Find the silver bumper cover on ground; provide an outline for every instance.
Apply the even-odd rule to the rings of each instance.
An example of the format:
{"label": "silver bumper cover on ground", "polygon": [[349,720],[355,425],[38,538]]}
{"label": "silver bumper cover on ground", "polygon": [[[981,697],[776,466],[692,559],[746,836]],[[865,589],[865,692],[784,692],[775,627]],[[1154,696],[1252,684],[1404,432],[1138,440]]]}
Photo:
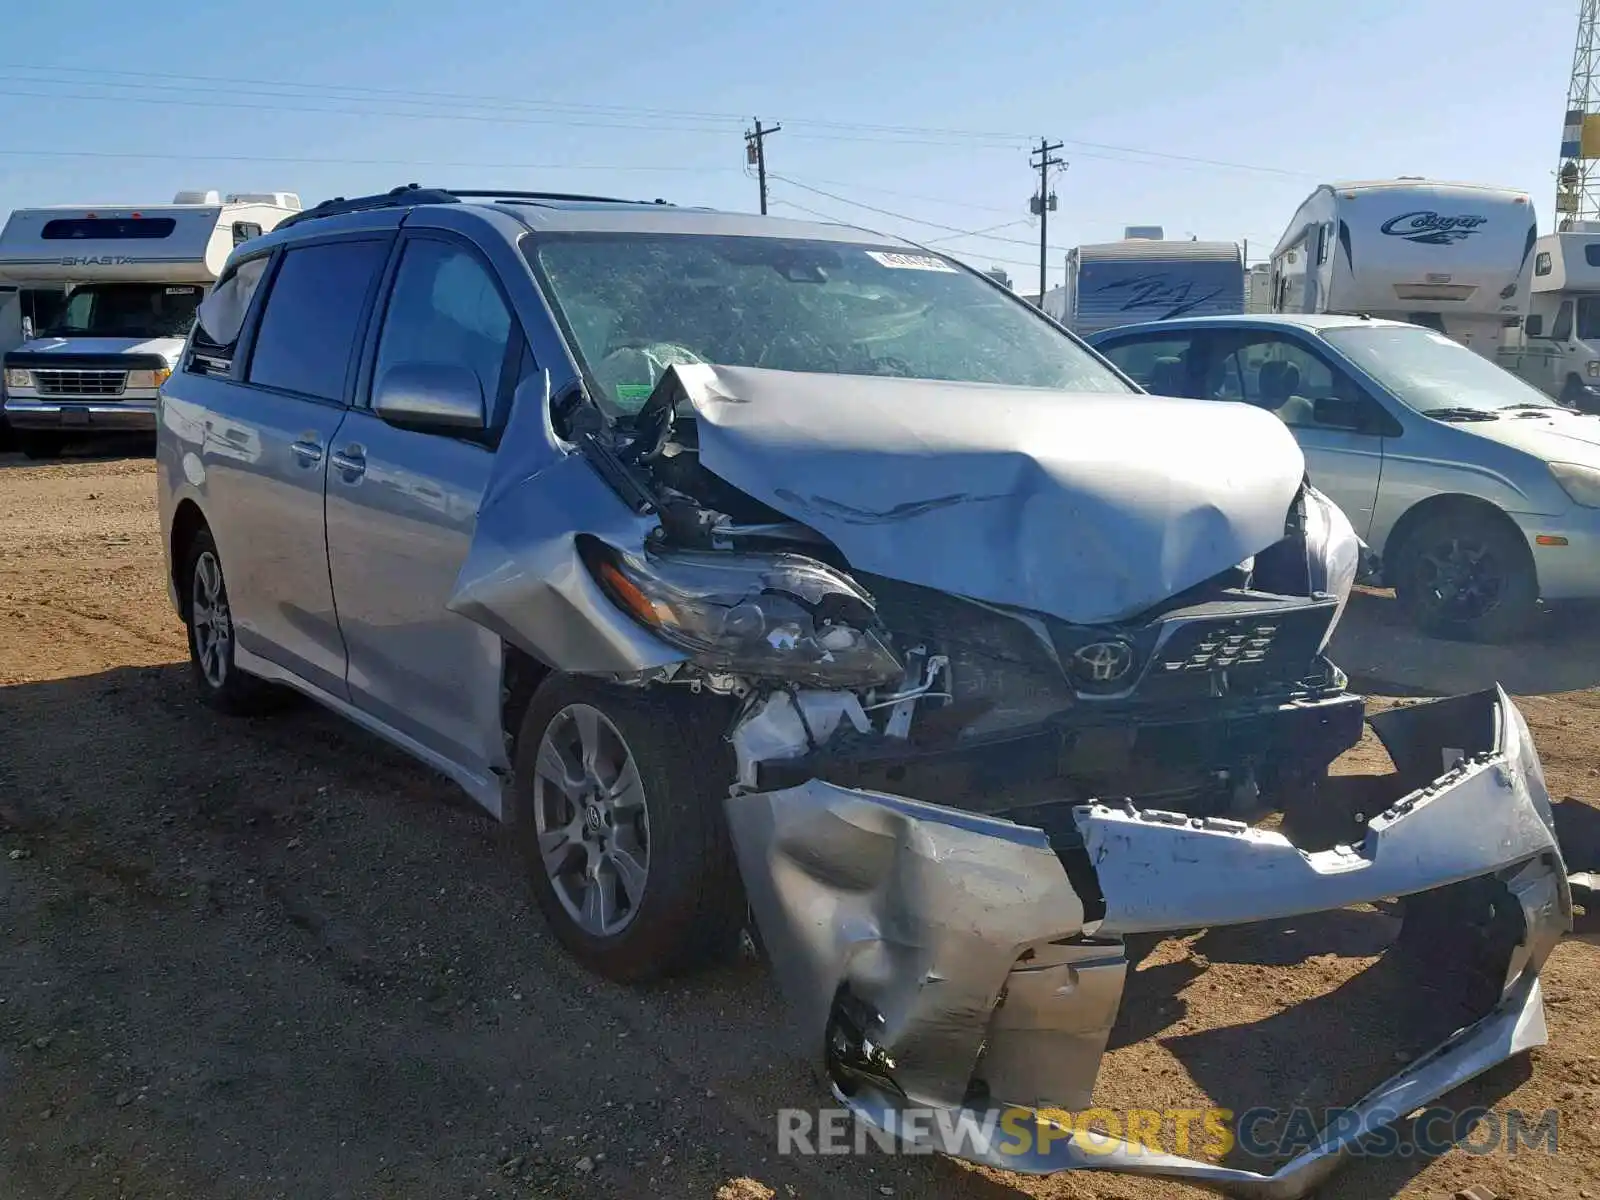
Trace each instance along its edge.
{"label": "silver bumper cover on ground", "polygon": [[[838,1098],[869,1124],[908,1139],[901,1112],[932,1109],[953,1119],[916,1127],[908,1141],[1004,1169],[1043,1173],[1077,1167],[1204,1179],[1242,1194],[1291,1200],[1324,1180],[1353,1143],[1546,1037],[1538,970],[1572,921],[1571,899],[1538,758],[1521,715],[1502,690],[1381,713],[1371,722],[1390,752],[1403,796],[1369,822],[1363,843],[1307,854],[1276,833],[1099,803],[1074,809],[1079,840],[1063,853],[1041,830],[896,797],[811,782],[781,791],[735,793],[728,802],[733,838],[759,930],[809,1046],[827,1056]],[[1268,1175],[1068,1133],[1036,1140],[1027,1153],[1007,1153],[963,1135],[998,1110],[1082,1110],[1090,1105],[1099,1064],[1121,1000],[1126,964],[1121,935],[1253,922],[1427,892],[1487,878],[1520,923],[1493,1009],[1375,1089],[1319,1144]]]}

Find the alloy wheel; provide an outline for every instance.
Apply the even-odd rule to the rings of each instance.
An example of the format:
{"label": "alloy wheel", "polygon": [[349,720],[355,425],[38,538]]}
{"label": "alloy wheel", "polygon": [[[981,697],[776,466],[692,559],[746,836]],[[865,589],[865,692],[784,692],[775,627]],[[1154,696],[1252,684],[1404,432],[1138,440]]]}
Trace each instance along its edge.
{"label": "alloy wheel", "polygon": [[578,926],[593,937],[611,937],[625,930],[638,914],[648,880],[651,847],[648,807],[642,780],[631,750],[615,726],[598,708],[577,702],[559,710],[549,722],[540,741],[535,767],[533,817],[540,856],[558,901]]}
{"label": "alloy wheel", "polygon": [[233,637],[230,612],[220,564],[214,553],[208,550],[197,556],[193,572],[190,617],[196,656],[202,674],[207,684],[219,690],[226,682]]}

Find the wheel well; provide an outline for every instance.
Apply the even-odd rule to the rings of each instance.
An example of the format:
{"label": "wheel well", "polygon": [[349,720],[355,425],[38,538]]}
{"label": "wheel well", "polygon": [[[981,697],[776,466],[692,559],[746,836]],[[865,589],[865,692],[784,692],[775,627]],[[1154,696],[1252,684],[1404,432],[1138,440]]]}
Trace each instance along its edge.
{"label": "wheel well", "polygon": [[1394,585],[1393,567],[1404,550],[1406,542],[1424,522],[1442,514],[1453,513],[1476,516],[1512,529],[1522,544],[1526,544],[1522,532],[1499,507],[1488,501],[1475,497],[1458,494],[1446,494],[1429,497],[1407,510],[1395,524],[1386,540],[1382,557],[1384,583],[1390,587]]}
{"label": "wheel well", "polygon": [[552,670],[549,666],[511,643],[503,642],[502,725],[508,739],[514,739],[518,734],[523,716],[534,693]]}
{"label": "wheel well", "polygon": [[183,614],[187,619],[188,594],[181,575],[194,536],[202,529],[207,528],[207,523],[198,505],[193,500],[185,499],[178,504],[173,516],[170,539],[169,568]]}

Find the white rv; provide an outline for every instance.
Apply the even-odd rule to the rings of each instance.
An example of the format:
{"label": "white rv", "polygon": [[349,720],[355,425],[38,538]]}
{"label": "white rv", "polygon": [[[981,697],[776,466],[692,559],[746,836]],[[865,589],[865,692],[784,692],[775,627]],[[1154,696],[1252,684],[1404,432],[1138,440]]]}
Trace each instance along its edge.
{"label": "white rv", "polygon": [[66,293],[56,312],[20,315],[24,341],[4,352],[4,414],[26,453],[37,457],[57,454],[67,438],[96,430],[154,431],[158,390],[177,361],[198,305],[237,244],[268,231],[301,208],[297,195],[288,192],[224,196],[213,192],[179,192],[171,204],[150,206],[94,205],[23,209],[13,212],[0,235],[0,283],[30,290],[53,287]]}
{"label": "white rv", "polygon": [[1489,357],[1497,356],[1506,327],[1515,325],[1528,293],[1537,228],[1533,204],[1525,191],[1404,178],[1386,181],[1321,185],[1299,208],[1272,254],[1271,296],[1273,312],[1363,314],[1429,326]]}
{"label": "white rv", "polygon": [[1121,241],[1079,246],[1067,251],[1065,287],[1054,289],[1045,297],[1045,312],[1081,336],[1135,322],[1183,317],[1238,314],[1244,311],[1244,265],[1240,245],[1230,242],[1173,241],[1164,239],[1158,226],[1133,226]]}
{"label": "white rv", "polygon": [[1571,407],[1600,413],[1600,222],[1567,222],[1562,231],[1539,238],[1534,247],[1531,294],[1521,330],[1513,332],[1500,363]]}

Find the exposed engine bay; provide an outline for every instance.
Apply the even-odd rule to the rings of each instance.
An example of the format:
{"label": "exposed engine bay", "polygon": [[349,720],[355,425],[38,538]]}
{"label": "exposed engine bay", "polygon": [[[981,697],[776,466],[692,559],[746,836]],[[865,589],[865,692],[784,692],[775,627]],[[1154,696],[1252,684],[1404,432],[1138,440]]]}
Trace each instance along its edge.
{"label": "exposed engine bay", "polygon": [[[1364,707],[1323,652],[1350,590],[1359,544],[1338,509],[1306,485],[1295,489],[1275,542],[1144,609],[1105,623],[1083,624],[1020,604],[994,604],[855,567],[821,531],[737,489],[706,466],[684,382],[697,368],[673,368],[637,417],[633,436],[600,458],[639,487],[661,522],[633,556],[588,538],[580,551],[611,600],[695,655],[669,675],[672,681],[732,694],[743,700],[741,747],[773,757],[741,758],[740,784],[765,790],[815,778],[993,814],[1023,817],[1038,806],[1069,806],[1095,797],[1124,796],[1191,814],[1253,819],[1320,774],[1361,735]],[[778,750],[774,724],[799,728],[799,753]]]}
{"label": "exposed engine bay", "polygon": [[[1498,690],[1387,712],[1372,719],[1398,770],[1377,811],[1354,813],[1336,837],[1316,846],[1251,823],[1315,793],[1330,762],[1362,736],[1365,707],[1324,653],[1355,579],[1361,545],[1342,513],[1306,482],[1299,447],[1271,413],[1213,402],[674,365],[632,418],[610,421],[585,403],[520,406],[527,457],[498,463],[450,606],[553,668],[637,687],[700,691],[734,753],[725,814],[749,906],[809,1052],[823,1058],[835,1096],[864,1122],[906,1140],[1009,1170],[1111,1169],[1199,1178],[1249,1195],[1298,1198],[1324,1180],[1357,1139],[1545,1038],[1539,968],[1572,919],[1571,897],[1536,754],[1517,708]],[[1042,1127],[1089,1103],[1128,971],[1124,936],[1292,916],[1403,896],[1412,939],[1434,947],[1462,937],[1485,982],[1480,1017],[1363,1098],[1356,1127],[1332,1130],[1309,1152],[1259,1171],[1096,1143],[1067,1130],[1021,1158],[902,1121],[929,1108],[957,1120],[1022,1109]],[[1129,406],[1141,406],[1147,437],[1129,446]]]}

